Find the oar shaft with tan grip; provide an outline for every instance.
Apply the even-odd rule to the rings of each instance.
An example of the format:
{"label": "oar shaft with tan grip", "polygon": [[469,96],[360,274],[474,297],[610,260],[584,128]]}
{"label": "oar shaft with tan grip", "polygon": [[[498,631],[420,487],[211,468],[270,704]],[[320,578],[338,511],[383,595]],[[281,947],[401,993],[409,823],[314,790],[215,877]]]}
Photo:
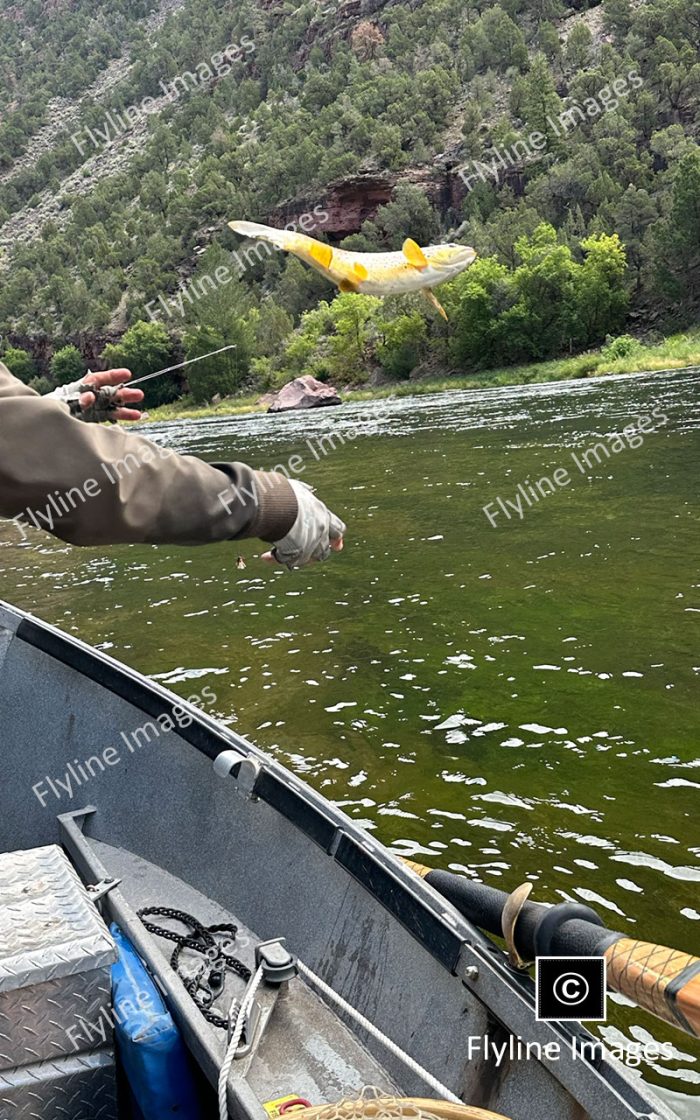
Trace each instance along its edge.
{"label": "oar shaft with tan grip", "polygon": [[700,1037],[700,958],[664,946],[632,940],[622,935],[603,953],[607,963],[607,981],[609,986],[652,1014],[696,1037]]}
{"label": "oar shaft with tan grip", "polygon": [[[601,926],[598,916],[588,910],[591,921],[584,915],[587,909],[574,904],[563,904],[554,908],[525,900],[519,912],[514,932],[514,943],[523,960],[533,960],[537,956],[603,956],[607,963],[607,982],[609,988],[625,996],[644,1009],[693,1036],[700,1037],[700,958],[663,946],[630,939],[621,933]],[[428,868],[408,860],[402,861],[448,900],[472,923],[488,933],[502,937],[502,918],[509,896],[504,892],[450,872]]]}

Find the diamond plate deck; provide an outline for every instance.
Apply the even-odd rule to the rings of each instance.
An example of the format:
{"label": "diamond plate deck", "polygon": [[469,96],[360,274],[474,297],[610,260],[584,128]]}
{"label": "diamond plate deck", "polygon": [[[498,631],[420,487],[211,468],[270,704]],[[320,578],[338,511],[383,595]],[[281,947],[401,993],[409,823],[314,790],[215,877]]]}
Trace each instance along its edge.
{"label": "diamond plate deck", "polygon": [[43,1062],[0,1073],[0,1115],[3,1120],[117,1120],[115,1065],[111,1051],[102,1051]]}

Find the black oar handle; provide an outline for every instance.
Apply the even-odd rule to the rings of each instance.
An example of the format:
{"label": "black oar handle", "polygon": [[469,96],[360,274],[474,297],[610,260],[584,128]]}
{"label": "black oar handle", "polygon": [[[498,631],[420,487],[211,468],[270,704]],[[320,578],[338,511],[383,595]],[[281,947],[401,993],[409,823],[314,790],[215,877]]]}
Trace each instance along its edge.
{"label": "black oar handle", "polygon": [[[536,956],[559,955],[586,956],[603,955],[607,947],[622,935],[606,929],[597,914],[586,906],[564,903],[552,908],[527,900],[520,911],[515,930],[515,946],[523,959],[532,961]],[[508,897],[505,892],[442,870],[431,870],[423,875],[424,880],[446,898],[472,922],[489,933],[501,936],[502,913]]]}
{"label": "black oar handle", "polygon": [[[531,960],[538,956],[602,956],[607,961],[607,985],[665,1021],[696,1037],[700,1037],[700,958],[661,945],[632,940],[620,933],[606,929],[598,915],[587,907],[566,903],[551,907],[526,901],[518,914],[514,932],[514,943],[522,959]],[[435,889],[475,925],[492,934],[501,936],[503,910],[509,896],[504,892],[450,872],[430,869],[405,861]]]}

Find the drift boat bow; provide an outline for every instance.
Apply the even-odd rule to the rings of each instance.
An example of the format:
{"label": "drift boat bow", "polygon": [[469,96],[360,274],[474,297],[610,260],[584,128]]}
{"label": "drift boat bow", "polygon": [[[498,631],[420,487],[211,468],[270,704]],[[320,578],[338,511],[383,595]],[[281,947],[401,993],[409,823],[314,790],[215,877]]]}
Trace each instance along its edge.
{"label": "drift boat bow", "polygon": [[[262,1120],[295,1109],[356,1098],[370,1085],[376,1094],[362,1115],[389,1115],[375,1097],[423,1098],[411,1115],[492,1119],[491,1112],[516,1120],[672,1120],[673,1114],[651,1089],[610,1056],[577,1024],[536,1022],[531,977],[511,967],[505,953],[444,897],[333,805],[247,741],[160,686],[74,638],[7,605],[0,605],[0,692],[5,793],[0,828],[0,893],[14,890],[24,906],[30,889],[2,876],[3,859],[21,863],[30,848],[53,860],[67,858],[78,875],[70,890],[83,890],[107,923],[115,922],[154,976],[192,1061],[204,1118],[221,1115],[215,1088],[222,1086],[223,1111],[240,1120]],[[38,1109],[36,1101],[47,1061],[37,1061],[36,1017],[32,1044],[8,1075],[0,1044],[0,1101],[22,1090],[30,1070],[35,1104],[7,1115],[72,1120],[131,1116],[123,1101],[82,1111],[78,1093]],[[55,1056],[72,1024],[57,1020],[55,1009],[43,1027],[56,1036],[49,1063],[53,1072],[81,1061],[80,1077],[97,1058],[83,1051]],[[193,976],[192,961],[217,926],[229,931],[229,945],[203,980]],[[179,940],[178,958],[193,952],[189,971],[171,967],[173,913],[196,916],[198,928]],[[511,1045],[500,1064],[489,1054],[489,1044],[519,1040],[530,1045],[529,1060],[520,1060]],[[4,988],[27,980],[2,970],[4,947],[0,938],[0,1017]],[[98,1055],[103,1071],[112,1060],[109,1032]],[[104,966],[104,940],[91,968]],[[547,1044],[560,1046],[557,1060],[547,1057]],[[224,1008],[223,1027],[211,1013]]]}

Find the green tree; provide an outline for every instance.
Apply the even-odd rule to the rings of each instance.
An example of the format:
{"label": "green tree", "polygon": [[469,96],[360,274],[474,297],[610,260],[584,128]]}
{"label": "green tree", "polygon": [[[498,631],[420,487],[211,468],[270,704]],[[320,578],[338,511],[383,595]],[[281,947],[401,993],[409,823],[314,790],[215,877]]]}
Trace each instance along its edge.
{"label": "green tree", "polygon": [[290,256],[285,259],[282,275],[277,286],[276,299],[285,311],[296,321],[319,300],[327,296],[329,292],[328,282],[317,273],[306,266],[296,257]]}
{"label": "green tree", "polygon": [[655,42],[653,50],[654,64],[653,83],[662,98],[662,102],[668,106],[675,120],[679,121],[684,113],[691,109],[700,90],[700,64],[697,60],[697,49],[686,43],[678,46],[665,36],[660,36]]}
{"label": "green tree", "polygon": [[556,230],[549,224],[541,223],[530,238],[524,237],[516,241],[516,251],[522,263],[514,271],[512,282],[516,299],[514,305],[502,314],[506,344],[511,357],[544,358],[558,353],[567,345],[573,334],[574,310],[574,276],[576,268],[570,248],[559,241]]}
{"label": "green tree", "polygon": [[558,63],[562,55],[562,48],[558,30],[555,25],[548,21],[544,21],[539,27],[537,35],[537,43],[539,48],[548,59],[553,63]]}
{"label": "green tree", "polygon": [[518,204],[494,211],[485,223],[476,218],[470,221],[466,239],[470,243],[478,247],[481,254],[485,256],[495,254],[499,260],[514,269],[518,262],[515,246],[517,241],[524,236],[531,236],[541,222],[541,218],[537,211],[520,200]]}
{"label": "green tree", "polygon": [[583,263],[576,268],[574,279],[574,293],[577,342],[586,346],[602,341],[606,335],[617,333],[624,323],[629,303],[629,296],[625,286],[626,268],[626,255],[619,237],[616,233],[612,235],[598,234],[583,240],[580,245],[585,255]]}
{"label": "green tree", "polygon": [[51,382],[45,376],[39,376],[31,379],[28,383],[29,387],[41,395],[45,395],[53,389]]}
{"label": "green tree", "polygon": [[[106,345],[101,357],[107,367],[127,367],[135,378],[154,372],[173,363],[173,346],[166,329],[161,323],[138,321],[126,331],[119,343]],[[146,405],[153,407],[175,399],[181,394],[182,378],[177,374],[167,374],[144,384]]]}
{"label": "green tree", "polygon": [[347,382],[364,380],[370,367],[374,345],[379,329],[379,318],[383,304],[379,298],[351,293],[340,293],[330,304],[322,300],[315,309],[303,314],[299,328],[288,337],[277,365],[287,374],[291,372],[296,376],[307,373],[319,377]]}
{"label": "green tree", "polygon": [[552,124],[562,110],[562,103],[557,93],[550,68],[544,55],[538,53],[533,60],[529,71],[523,80],[521,96],[521,114],[530,132],[537,132],[546,137],[548,150],[558,150],[559,145],[556,131]]}
{"label": "green tree", "polygon": [[183,300],[184,319],[187,325],[205,326],[212,327],[220,332],[226,341],[235,341],[240,322],[254,302],[251,293],[242,280],[241,261],[244,266],[247,258],[227,253],[218,243],[214,243],[201,256],[185,289],[191,296]]}
{"label": "green tree", "polygon": [[381,325],[383,337],[377,348],[378,360],[388,376],[394,379],[406,379],[421,361],[426,351],[427,339],[427,328],[425,319],[416,311],[409,314],[401,315]]}
{"label": "green tree", "polygon": [[538,27],[543,22],[550,22],[559,19],[563,13],[563,6],[560,0],[532,0],[530,9]]}
{"label": "green tree", "polygon": [[673,182],[672,203],[669,218],[671,230],[671,242],[679,257],[679,263],[682,269],[686,269],[696,291],[700,261],[700,147],[696,146],[681,159]]}
{"label": "green tree", "polygon": [[655,225],[652,232],[652,265],[657,289],[669,297],[691,306],[700,293],[700,147],[695,146],[681,158],[673,180],[671,207],[668,216]]}
{"label": "green tree", "polygon": [[254,344],[256,353],[268,356],[279,353],[282,349],[286,340],[291,333],[294,325],[291,317],[284,308],[269,297],[262,301],[259,309],[254,309],[249,316],[249,321],[254,331]]}
{"label": "green tree", "polygon": [[512,278],[508,268],[493,257],[480,258],[465,272],[441,288],[441,299],[449,315],[451,327],[450,356],[459,368],[482,368],[497,364],[506,357],[499,318],[503,311],[513,304]]}
{"label": "green tree", "polygon": [[566,65],[571,69],[576,70],[583,69],[589,65],[591,60],[593,47],[593,37],[589,28],[584,22],[574,24],[566,42],[565,55]]}
{"label": "green tree", "polygon": [[85,363],[79,350],[73,345],[67,345],[54,353],[50,363],[50,371],[55,385],[64,385],[81,379],[85,372]]}
{"label": "green tree", "polygon": [[604,26],[607,31],[612,31],[618,40],[622,40],[627,34],[632,24],[634,16],[631,0],[606,0],[603,10]]}
{"label": "green tree", "polygon": [[316,373],[318,360],[322,361],[326,370],[328,369],[328,348],[326,340],[334,328],[330,305],[327,301],[321,300],[315,308],[302,314],[299,327],[289,338],[286,344],[282,361],[284,368],[298,376],[309,372]]}
{"label": "green tree", "polygon": [[372,132],[371,150],[381,165],[393,170],[398,170],[406,164],[407,160],[402,144],[402,134],[401,129],[398,125],[379,122]]}
{"label": "green tree", "polygon": [[168,196],[167,180],[164,175],[153,170],[146,173],[142,181],[140,192],[141,202],[146,208],[163,215],[167,212]]}
{"label": "green tree", "polygon": [[20,380],[27,383],[36,375],[36,368],[34,360],[29,352],[20,348],[12,347],[8,347],[3,356],[3,361],[12,374]]}
{"label": "green tree", "polygon": [[[236,349],[197,362],[188,368],[186,376],[190,391],[196,402],[210,401],[215,395],[228,396],[236,392],[248,374],[249,366],[249,356],[242,327],[240,325],[237,336]],[[223,334],[210,325],[201,325],[187,332],[184,337],[185,357],[189,360],[209,353],[230,344],[230,330],[225,339]]]}
{"label": "green tree", "polygon": [[496,5],[483,14],[473,28],[470,45],[477,68],[481,70],[489,68],[504,71],[511,67],[523,69],[527,66],[528,53],[524,35],[518,26],[500,6]]}
{"label": "green tree", "polygon": [[641,284],[641,273],[645,258],[644,245],[647,231],[658,216],[658,211],[648,191],[630,184],[620,199],[613,212],[614,227],[619,233],[626,250],[628,265],[634,274],[637,287]]}
{"label": "green tree", "polygon": [[382,305],[381,299],[371,296],[346,293],[337,296],[330,305],[331,318],[334,333],[330,337],[331,371],[334,376],[342,375],[348,380],[361,380],[366,376],[367,368],[368,347],[373,331],[374,324]]}
{"label": "green tree", "polygon": [[409,237],[424,245],[429,243],[437,236],[439,229],[439,219],[424,191],[410,183],[400,183],[395,189],[390,202],[378,208],[374,221],[363,224],[363,230],[374,242],[374,247],[394,250],[399,249],[404,239]]}

